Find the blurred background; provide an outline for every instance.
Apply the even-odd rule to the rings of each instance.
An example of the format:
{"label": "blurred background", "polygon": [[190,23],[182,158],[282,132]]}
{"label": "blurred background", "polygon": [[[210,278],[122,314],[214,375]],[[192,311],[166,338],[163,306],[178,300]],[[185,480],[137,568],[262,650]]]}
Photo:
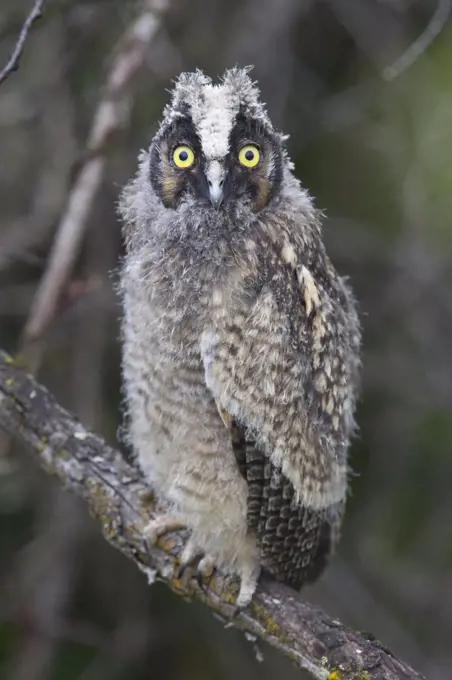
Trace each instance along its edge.
{"label": "blurred background", "polygon": [[[21,353],[36,311],[36,292],[49,263],[54,236],[64,227],[71,254],[51,311],[36,332],[38,350],[33,366],[42,381],[86,423],[114,443],[121,418],[119,329],[120,309],[112,287],[123,250],[115,206],[120,188],[135,170],[137,152],[151,140],[172,80],[180,71],[200,67],[213,77],[232,65],[253,65],[274,124],[290,134],[289,147],[298,175],[325,214],[325,239],[339,272],[349,277],[359,300],[364,331],[363,394],[358,413],[360,432],[350,455],[355,474],[339,553],[326,575],[304,595],[352,627],[371,632],[431,680],[452,678],[452,195],[452,28],[450,0],[163,0],[144,3],[156,12],[136,24],[144,5],[136,0],[53,0],[32,29],[19,69],[0,88],[0,347]],[[168,680],[292,679],[302,677],[286,660],[261,645],[264,661],[256,661],[256,648],[235,630],[225,630],[202,605],[185,603],[160,584],[149,589],[143,574],[106,544],[82,503],[64,492],[18,445],[0,437],[0,677],[5,680]],[[5,64],[31,5],[30,0],[0,0],[0,65]],[[113,102],[117,118],[108,125],[108,102]],[[131,25],[142,44],[138,51],[130,35]],[[68,222],[77,227],[69,238]]]}

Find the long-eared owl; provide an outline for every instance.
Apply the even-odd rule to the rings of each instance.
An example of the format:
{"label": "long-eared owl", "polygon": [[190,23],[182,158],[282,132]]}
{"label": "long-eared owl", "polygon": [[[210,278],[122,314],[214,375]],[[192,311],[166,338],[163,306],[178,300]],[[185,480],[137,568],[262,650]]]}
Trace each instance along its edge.
{"label": "long-eared owl", "polygon": [[149,149],[140,155],[138,172],[122,193],[120,205],[127,251],[121,279],[123,306],[123,366],[130,442],[146,479],[166,510],[148,526],[150,539],[183,526],[190,530],[183,556],[185,564],[199,558],[198,569],[205,575],[216,567],[241,577],[237,606],[245,606],[253,596],[261,569],[296,588],[316,578],[322,571],[338,539],[347,491],[347,450],[354,427],[354,411],[358,381],[360,330],[354,299],[346,282],[339,276],[325,252],[319,216],[308,193],[295,176],[285,146],[286,138],[274,129],[246,68],[228,70],[217,85],[200,71],[180,75]]}

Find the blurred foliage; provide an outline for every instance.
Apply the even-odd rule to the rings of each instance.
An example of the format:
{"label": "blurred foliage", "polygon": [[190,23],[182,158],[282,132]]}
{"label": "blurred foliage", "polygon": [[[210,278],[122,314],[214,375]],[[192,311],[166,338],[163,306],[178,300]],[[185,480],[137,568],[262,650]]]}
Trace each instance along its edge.
{"label": "blurred foliage", "polygon": [[[300,177],[326,215],[325,234],[330,254],[340,272],[350,277],[360,303],[364,330],[363,393],[358,415],[360,433],[351,450],[351,492],[340,552],[322,581],[305,594],[352,626],[370,631],[432,680],[450,679],[452,663],[452,542],[450,537],[452,458],[452,295],[452,22],[447,21],[436,39],[409,69],[389,81],[382,74],[424,30],[437,7],[429,0],[174,0],[150,49],[146,65],[132,85],[135,100],[131,125],[113,138],[108,148],[108,174],[91,212],[87,236],[59,313],[46,336],[46,356],[39,377],[83,420],[113,441],[121,421],[118,328],[119,308],[111,285],[123,251],[114,206],[120,188],[135,169],[137,151],[149,142],[165,102],[170,80],[182,70],[198,67],[215,76],[233,64],[256,64],[254,73],[275,124],[290,133],[289,149]],[[3,437],[0,444],[0,669],[4,680],[204,680],[242,678],[300,677],[285,660],[263,648],[265,662],[259,665],[253,645],[236,632],[227,630],[199,605],[183,603],[160,585],[149,589],[142,576],[104,543],[82,506],[45,477],[17,447],[8,447]],[[140,7],[136,0],[53,0],[32,31],[19,69],[0,90],[0,345],[15,350],[84,149],[116,41]],[[0,15],[0,61],[5,62],[30,3],[24,0],[2,0]]]}

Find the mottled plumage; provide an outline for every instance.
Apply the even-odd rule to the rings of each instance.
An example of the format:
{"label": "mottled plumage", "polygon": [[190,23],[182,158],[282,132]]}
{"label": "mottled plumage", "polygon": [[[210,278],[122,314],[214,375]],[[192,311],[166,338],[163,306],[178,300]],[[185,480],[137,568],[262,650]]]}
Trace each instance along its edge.
{"label": "mottled plumage", "polygon": [[214,565],[241,578],[238,604],[243,606],[251,600],[262,567],[278,579],[298,587],[320,575],[338,538],[347,490],[347,450],[353,427],[359,360],[360,333],[354,300],[344,280],[338,276],[324,249],[318,215],[309,196],[296,178],[284,147],[285,139],[272,125],[246,70],[232,69],[216,85],[200,72],[180,75],[149,151],[141,153],[138,173],[123,191],[120,203],[127,253],[122,273],[124,358],[123,362],[130,440],[140,467],[169,512],[150,524],[150,537],[184,525],[192,531],[183,560],[205,555],[198,568],[208,573]]}

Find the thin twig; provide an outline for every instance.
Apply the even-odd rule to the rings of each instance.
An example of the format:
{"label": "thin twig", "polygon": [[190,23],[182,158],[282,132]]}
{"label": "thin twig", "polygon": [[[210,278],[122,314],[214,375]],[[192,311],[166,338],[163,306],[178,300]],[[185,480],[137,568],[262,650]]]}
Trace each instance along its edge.
{"label": "thin twig", "polygon": [[35,0],[33,7],[26,19],[23,25],[13,51],[7,63],[0,72],[0,84],[7,79],[12,72],[18,70],[21,56],[30,30],[34,22],[38,20],[42,16],[42,12],[45,0]]}
{"label": "thin twig", "polygon": [[[183,534],[179,533],[161,538],[156,546],[149,547],[145,538],[145,525],[158,509],[138,470],[127,464],[119,452],[85,429],[82,424],[56,403],[53,397],[30,376],[24,373],[7,354],[0,350],[0,426],[28,445],[46,470],[57,475],[66,487],[85,499],[93,516],[99,521],[106,539],[127,556],[146,574],[151,584],[157,576],[185,598],[198,598],[223,617],[229,619],[234,610],[233,604],[237,593],[237,584],[230,578],[217,574],[200,588],[193,573],[188,573],[181,581],[177,577],[183,543]],[[421,680],[422,676],[396,657],[370,635],[354,632],[316,607],[303,600],[298,593],[281,584],[263,580],[249,607],[234,619],[236,625],[243,630],[264,640],[287,656],[298,666],[320,680]]]}
{"label": "thin twig", "polygon": [[88,157],[80,170],[69,197],[66,210],[59,225],[46,270],[39,285],[30,316],[24,330],[24,352],[31,367],[35,372],[40,363],[43,349],[39,341],[54,317],[61,294],[70,276],[82,243],[94,201],[102,184],[106,166],[105,147],[112,134],[127,125],[131,106],[128,85],[145,60],[149,46],[160,25],[162,13],[166,10],[166,2],[162,0],[144,0],[142,11],[126,30],[115,49],[111,67],[107,79],[104,96],[96,111],[87,145]]}
{"label": "thin twig", "polygon": [[452,7],[452,0],[439,0],[434,14],[422,34],[409,46],[407,50],[390,65],[384,69],[382,75],[385,80],[392,81],[412,66],[415,62],[426,50],[443,29],[450,15]]}
{"label": "thin twig", "polygon": [[[46,82],[52,84],[35,132],[39,137],[41,148],[50,150],[41,161],[32,193],[25,198],[24,190],[18,188],[16,201],[29,204],[26,213],[13,219],[8,228],[0,230],[0,276],[16,265],[26,263],[34,266],[38,272],[45,264],[44,253],[53,236],[53,231],[65,206],[76,149],[74,110],[74,104],[69,88],[62,75],[62,63],[64,59],[63,43],[58,22],[50,22],[44,34],[38,35],[40,59],[46,64],[45,73],[39,73],[39,82],[35,81],[33,87],[42,92]],[[30,120],[34,120],[37,114],[36,106],[30,106]]]}

